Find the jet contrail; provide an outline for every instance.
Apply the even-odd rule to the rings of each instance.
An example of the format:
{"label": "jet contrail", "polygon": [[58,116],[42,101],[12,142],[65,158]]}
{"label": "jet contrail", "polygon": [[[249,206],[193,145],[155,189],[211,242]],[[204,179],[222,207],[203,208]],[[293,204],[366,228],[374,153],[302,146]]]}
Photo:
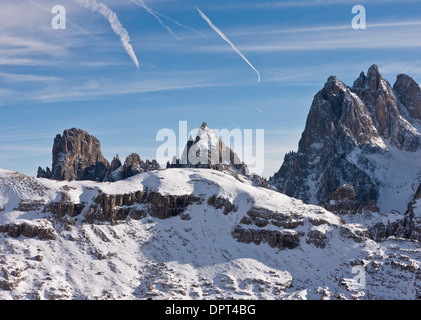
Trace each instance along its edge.
{"label": "jet contrail", "polygon": [[205,35],[197,30],[188,26],[184,25],[173,19],[167,16],[166,16],[159,12],[155,11],[152,11],[157,15],[163,17],[163,18],[168,20],[168,21],[172,22],[177,25],[181,27],[196,33],[204,37]]}
{"label": "jet contrail", "polygon": [[164,28],[168,30],[168,32],[174,36],[177,40],[180,40],[172,30],[170,27],[169,27],[161,20],[156,12],[148,7],[142,0],[130,0],[134,3],[142,7],[156,19]]}
{"label": "jet contrail", "polygon": [[124,48],[133,61],[139,70],[139,63],[134,51],[130,43],[130,39],[129,35],[127,31],[122,25],[118,19],[116,13],[111,10],[104,4],[100,2],[99,3],[95,0],[75,0],[86,8],[99,13],[105,17],[109,22],[111,27],[115,33],[119,36]]}
{"label": "jet contrail", "polygon": [[143,1],[144,0],[130,0],[134,3],[144,8],[145,9],[157,19],[160,24],[164,26],[170,33],[174,35],[174,32],[167,26],[163,24],[162,20],[157,17],[158,16],[159,16],[181,27],[194,32],[202,36],[204,36],[204,34],[175,20],[161,13],[154,10],[147,6],[146,5]]}
{"label": "jet contrail", "polygon": [[209,18],[197,7],[196,8],[202,18],[208,23],[211,28],[221,36],[223,40],[224,40],[231,46],[234,51],[238,53],[249,66],[257,73],[258,77],[258,82],[260,82],[260,74],[257,70],[248,60],[235,46],[223,33],[219,28],[215,26]]}

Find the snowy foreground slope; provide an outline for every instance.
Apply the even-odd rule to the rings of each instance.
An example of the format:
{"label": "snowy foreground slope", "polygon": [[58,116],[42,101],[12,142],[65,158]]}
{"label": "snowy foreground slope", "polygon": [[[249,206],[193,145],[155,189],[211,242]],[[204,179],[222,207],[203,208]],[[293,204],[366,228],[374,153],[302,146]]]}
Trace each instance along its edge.
{"label": "snowy foreground slope", "polygon": [[381,243],[368,239],[368,231],[361,224],[347,224],[339,217],[318,206],[306,205],[301,201],[267,189],[254,187],[246,180],[213,170],[203,169],[169,169],[139,174],[128,179],[112,183],[85,181],[70,182],[31,178],[15,172],[0,170],[0,299],[284,299],[416,299],[421,297],[421,246],[418,242],[393,237]]}

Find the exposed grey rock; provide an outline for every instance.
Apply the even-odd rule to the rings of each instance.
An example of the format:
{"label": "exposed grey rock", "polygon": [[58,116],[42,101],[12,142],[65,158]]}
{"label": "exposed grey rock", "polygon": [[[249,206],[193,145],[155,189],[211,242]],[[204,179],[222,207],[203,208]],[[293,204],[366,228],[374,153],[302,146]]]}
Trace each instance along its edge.
{"label": "exposed grey rock", "polygon": [[222,208],[225,210],[222,212],[226,215],[232,212],[236,212],[238,209],[236,206],[227,199],[222,198],[215,195],[214,195],[208,199],[208,204],[216,208],[216,209],[220,209]]}
{"label": "exposed grey rock", "polygon": [[408,205],[408,209],[406,213],[406,219],[405,219],[408,238],[414,240],[421,241],[421,216],[416,214],[416,210],[420,211],[420,209],[416,209],[421,205],[421,183],[415,194],[412,200]]}
{"label": "exposed grey rock", "polygon": [[58,134],[54,140],[52,155],[53,156],[51,172],[48,168],[46,170],[38,169],[38,177],[47,178],[57,180],[64,180],[68,181],[75,180],[84,180],[103,181],[110,166],[108,162],[102,154],[100,143],[95,137],[80,129],[73,128],[64,131],[62,135]]}
{"label": "exposed grey rock", "polygon": [[[335,76],[330,77],[322,90],[315,95],[297,151],[286,154],[280,170],[271,177],[269,183],[283,193],[312,204],[323,205],[334,190],[346,183],[354,187],[356,198],[348,202],[349,207],[343,210],[361,209],[356,201],[376,212],[376,202],[379,198],[380,187],[383,182],[378,180],[374,173],[376,165],[372,161],[372,156],[376,155],[386,158],[390,157],[388,149],[384,146],[383,141],[405,152],[413,152],[420,149],[420,135],[411,123],[417,122],[419,105],[419,88],[413,80],[406,76],[399,76],[394,89],[390,85],[381,75],[377,66],[373,64],[366,75],[362,72],[352,88],[348,87]],[[329,208],[335,211],[342,208]]]}
{"label": "exposed grey rock", "polygon": [[410,76],[403,74],[399,74],[393,88],[396,93],[399,100],[405,107],[408,111],[412,118],[417,120],[421,120],[421,90],[419,86]]}
{"label": "exposed grey rock", "polygon": [[113,172],[118,169],[122,166],[122,164],[119,158],[118,153],[113,159],[110,166],[110,171]]}
{"label": "exposed grey rock", "polygon": [[58,180],[64,180],[68,181],[75,180],[110,181],[115,181],[122,180],[143,172],[161,169],[156,160],[149,161],[149,160],[144,161],[140,159],[139,155],[133,153],[126,158],[124,165],[122,165],[118,155],[114,157],[110,165],[103,155],[101,149],[100,143],[97,138],[80,129],[73,128],[64,131],[62,135],[57,135],[55,139],[52,152],[53,156],[52,169],[47,168],[44,170],[39,167],[37,177]]}
{"label": "exposed grey rock", "polygon": [[371,200],[366,203],[358,199],[354,189],[352,185],[346,184],[337,188],[329,195],[327,200],[324,206],[327,210],[336,214],[342,215],[349,214],[362,214],[363,210],[367,210],[373,212],[379,212],[379,209],[376,205],[375,201]]}
{"label": "exposed grey rock", "polygon": [[369,231],[364,226],[357,224],[345,224],[347,225],[340,226],[339,232],[342,237],[350,239],[358,243],[362,242],[364,239],[369,238]]}
{"label": "exposed grey rock", "polygon": [[32,211],[37,211],[43,208],[45,204],[45,202],[41,200],[37,201],[38,200],[21,200],[17,208],[15,208],[15,210],[20,211],[25,211],[23,212]]}
{"label": "exposed grey rock", "polygon": [[292,249],[298,246],[300,242],[299,238],[298,233],[292,230],[273,230],[259,229],[245,228],[239,225],[236,225],[232,232],[232,236],[239,242],[248,243],[253,243],[259,245],[262,243],[266,243],[273,248],[283,249],[287,248]]}
{"label": "exposed grey rock", "polygon": [[394,221],[379,222],[372,225],[368,225],[367,228],[369,231],[369,237],[374,240],[378,242],[384,241],[390,237],[401,237],[408,238],[408,233],[406,225],[407,223],[406,219],[403,216],[402,219],[398,219]]}
{"label": "exposed grey rock", "polygon": [[396,93],[388,82],[382,77],[377,66],[373,64],[368,71],[367,76],[363,74],[356,80],[353,87],[353,91],[361,98],[368,110],[375,126],[381,137],[382,137],[400,149],[413,152],[417,150],[420,146],[420,137],[412,127],[408,125],[408,122],[414,122],[407,115],[398,98],[399,95],[404,99],[406,104],[411,105],[414,115],[418,112],[418,106],[412,106],[412,103],[419,99],[414,92],[405,91],[409,89],[413,90],[417,86],[415,82],[411,83],[405,88],[403,88],[403,76],[399,77],[395,87],[399,90],[399,94]]}
{"label": "exposed grey rock", "polygon": [[[148,214],[153,217],[161,219],[165,219],[176,216],[181,215],[189,205],[196,203],[201,203],[203,200],[193,195],[163,195],[157,192],[137,191],[138,192],[127,194],[113,194],[109,195],[101,192],[94,200],[95,204],[91,205],[87,210],[85,214],[85,220],[91,223],[95,221],[109,222],[114,225],[120,221],[124,221],[129,217],[135,220],[143,219]],[[61,215],[66,215],[66,208],[62,208]],[[147,205],[139,209],[136,205]],[[184,220],[188,216],[182,216]]]}
{"label": "exposed grey rock", "polygon": [[0,232],[7,233],[10,237],[17,238],[22,235],[23,236],[30,238],[38,237],[39,240],[45,239],[54,240],[57,238],[57,234],[53,228],[36,225],[25,223],[18,224],[0,225]]}
{"label": "exposed grey rock", "polygon": [[322,248],[321,249],[325,248],[326,245],[328,241],[326,235],[322,231],[315,229],[311,229],[307,234],[306,243],[308,244],[312,244],[318,248]]}
{"label": "exposed grey rock", "polygon": [[132,152],[126,159],[124,164],[122,165],[118,158],[118,156],[114,158],[111,167],[111,169],[106,179],[108,181],[114,181],[123,180],[138,174],[149,171],[159,170],[160,166],[156,160],[148,161],[150,160],[143,161],[138,154]]}

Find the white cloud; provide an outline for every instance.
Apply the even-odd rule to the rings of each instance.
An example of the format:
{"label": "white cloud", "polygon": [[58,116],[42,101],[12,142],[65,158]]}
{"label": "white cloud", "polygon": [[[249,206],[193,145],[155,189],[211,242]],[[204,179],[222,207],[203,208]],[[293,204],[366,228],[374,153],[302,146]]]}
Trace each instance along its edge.
{"label": "white cloud", "polygon": [[[336,26],[311,27],[296,29],[280,29],[276,30],[267,26],[265,30],[261,29],[255,33],[251,30],[235,32],[236,36],[244,38],[241,46],[239,46],[242,51],[266,53],[274,52],[297,51],[346,50],[379,49],[421,48],[421,41],[418,28],[413,27],[421,25],[421,21],[413,21],[407,22],[399,21],[397,22],[379,23],[368,25],[366,30],[353,30],[350,25],[347,27],[342,25]],[[202,45],[191,49],[194,50],[208,52],[226,52],[229,50],[225,46],[219,45]]]}
{"label": "white cloud", "polygon": [[46,76],[27,74],[21,74],[5,73],[1,73],[0,71],[0,78],[3,78],[4,81],[9,82],[44,82],[57,81],[61,80],[61,78],[53,76]]}

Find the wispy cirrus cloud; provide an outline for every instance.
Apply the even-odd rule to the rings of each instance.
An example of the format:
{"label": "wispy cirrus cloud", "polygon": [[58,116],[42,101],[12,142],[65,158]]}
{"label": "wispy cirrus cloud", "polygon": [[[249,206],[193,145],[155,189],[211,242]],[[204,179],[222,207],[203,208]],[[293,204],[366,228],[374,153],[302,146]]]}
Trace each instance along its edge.
{"label": "wispy cirrus cloud", "polygon": [[[312,26],[301,28],[295,28],[291,29],[263,27],[256,30],[234,30],[231,32],[239,38],[243,37],[242,45],[239,46],[242,51],[267,53],[274,52],[292,51],[349,50],[374,49],[384,49],[417,48],[421,47],[421,40],[418,29],[413,26],[421,26],[421,20],[408,21],[380,22],[367,24],[367,29],[363,31],[352,29],[350,25]],[[192,50],[212,52],[225,52],[229,50],[226,47],[219,45],[201,45]]]}
{"label": "wispy cirrus cloud", "polygon": [[[264,9],[262,10],[271,9],[298,8],[318,7],[325,6],[357,5],[356,0],[296,0],[294,1],[262,1],[246,2],[242,1],[232,2],[227,2],[222,4],[214,5],[208,5],[212,8],[227,9]],[[379,5],[396,2],[395,0],[359,0],[357,4],[365,5]],[[399,3],[417,3],[421,2],[421,0],[400,0]]]}
{"label": "wispy cirrus cloud", "polygon": [[40,75],[26,74],[6,73],[1,73],[0,71],[0,77],[3,81],[8,82],[44,82],[57,81],[61,80],[61,78],[54,76],[46,76]]}

